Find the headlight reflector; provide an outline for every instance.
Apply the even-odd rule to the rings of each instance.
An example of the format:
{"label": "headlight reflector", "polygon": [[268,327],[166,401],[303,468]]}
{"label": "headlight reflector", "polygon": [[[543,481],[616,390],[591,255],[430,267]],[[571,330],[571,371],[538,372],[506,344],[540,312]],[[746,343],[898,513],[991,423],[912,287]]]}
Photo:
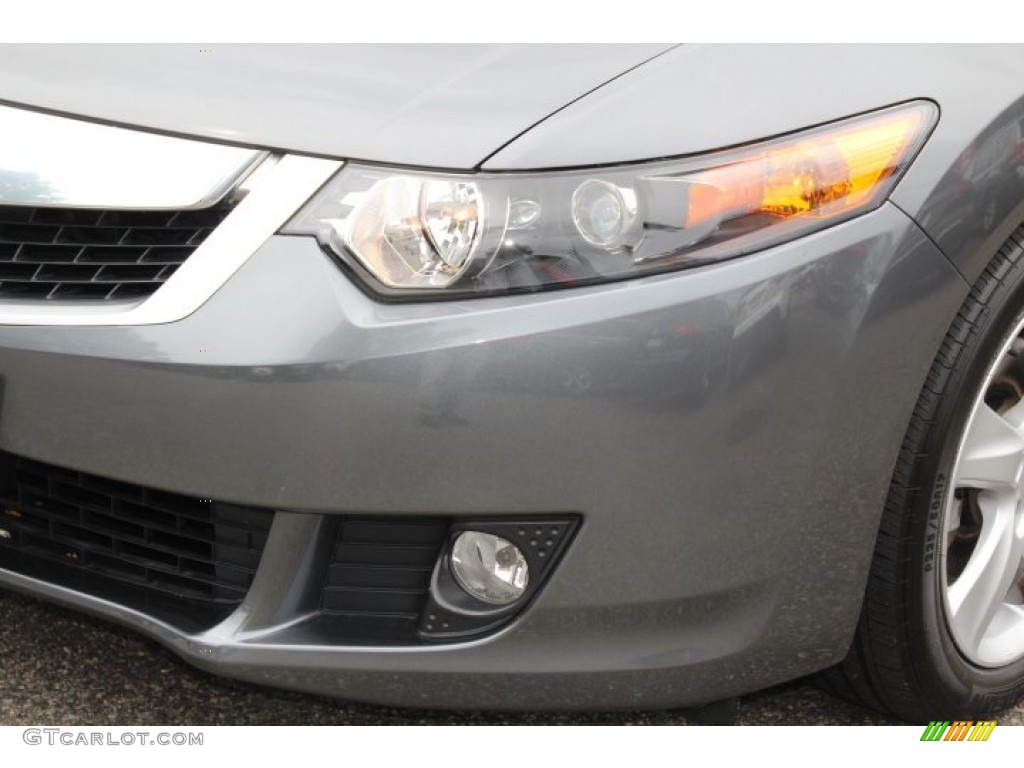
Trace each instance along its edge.
{"label": "headlight reflector", "polygon": [[459,270],[466,262],[472,251],[478,228],[478,215],[481,202],[477,185],[471,182],[457,181],[456,182],[432,180],[423,185],[420,215],[435,251],[443,262],[452,270]]}
{"label": "headlight reflector", "polygon": [[926,138],[938,114],[932,102],[918,101],[750,146],[683,159],[609,168],[526,174],[413,174],[355,165],[347,166],[282,229],[283,234],[310,234],[357,271],[375,290],[391,298],[488,294],[587,284],[683,268],[746,254],[851,218],[881,205]]}
{"label": "headlight reflector", "polygon": [[387,286],[429,288],[444,287],[458,278],[472,255],[477,239],[481,201],[477,184],[467,181],[395,175],[377,179],[365,192],[347,195],[343,205],[350,209],[344,219],[323,220],[321,234],[335,250],[352,252],[380,280]]}

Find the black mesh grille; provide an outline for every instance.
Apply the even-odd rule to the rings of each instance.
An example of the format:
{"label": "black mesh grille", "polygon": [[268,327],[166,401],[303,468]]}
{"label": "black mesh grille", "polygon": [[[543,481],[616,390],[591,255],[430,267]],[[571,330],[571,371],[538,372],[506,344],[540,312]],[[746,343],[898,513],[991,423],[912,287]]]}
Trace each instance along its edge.
{"label": "black mesh grille", "polygon": [[452,521],[446,518],[422,517],[408,518],[346,517],[340,519],[321,597],[321,614],[334,624],[335,636],[413,642],[422,610],[425,606],[432,572]]}
{"label": "black mesh grille", "polygon": [[0,206],[0,298],[27,298],[57,300],[105,300],[138,298],[150,295],[188,258],[231,210],[224,206],[203,210],[177,211],[138,211]]}
{"label": "black mesh grille", "polygon": [[182,496],[120,482],[0,453],[0,566],[125,604],[177,624],[208,626],[227,616],[242,600],[252,582],[273,517],[272,512]]}

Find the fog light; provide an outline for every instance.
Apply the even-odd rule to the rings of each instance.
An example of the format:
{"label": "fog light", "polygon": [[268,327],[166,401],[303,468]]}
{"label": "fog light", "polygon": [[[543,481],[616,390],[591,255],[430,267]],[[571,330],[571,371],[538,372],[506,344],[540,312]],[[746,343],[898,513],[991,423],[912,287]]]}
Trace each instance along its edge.
{"label": "fog light", "polygon": [[523,595],[529,582],[529,570],[527,562],[521,551],[512,543],[495,535],[472,531],[465,531],[456,538],[451,551],[451,569],[460,587],[473,597],[492,604],[504,605],[514,601]]}

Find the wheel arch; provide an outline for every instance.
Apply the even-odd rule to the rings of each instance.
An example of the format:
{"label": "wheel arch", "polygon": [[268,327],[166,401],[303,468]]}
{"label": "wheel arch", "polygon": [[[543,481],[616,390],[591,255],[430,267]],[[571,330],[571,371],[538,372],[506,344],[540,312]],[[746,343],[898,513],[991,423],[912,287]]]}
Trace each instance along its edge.
{"label": "wheel arch", "polygon": [[941,104],[942,114],[934,135],[894,194],[892,200],[915,220],[969,283],[973,284],[1010,236],[1024,221],[1024,95],[1018,84],[1016,93],[999,101],[1007,105],[989,118],[972,114],[969,105],[957,104],[948,108]]}

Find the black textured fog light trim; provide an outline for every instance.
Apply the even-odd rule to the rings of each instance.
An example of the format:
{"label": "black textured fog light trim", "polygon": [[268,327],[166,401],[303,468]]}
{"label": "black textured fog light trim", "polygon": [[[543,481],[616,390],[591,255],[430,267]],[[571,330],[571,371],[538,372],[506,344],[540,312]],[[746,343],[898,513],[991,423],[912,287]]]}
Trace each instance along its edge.
{"label": "black textured fog light trim", "polygon": [[[447,543],[433,571],[427,603],[420,620],[418,633],[421,639],[428,641],[445,641],[465,639],[496,630],[520,614],[544,583],[566,550],[578,527],[579,518],[571,516],[538,516],[511,520],[458,520],[451,527]],[[496,605],[473,597],[460,585],[451,570],[451,549],[458,536],[467,531],[492,534],[512,543],[521,551],[529,567],[529,582],[521,597],[506,605]]]}
{"label": "black textured fog light trim", "polygon": [[373,641],[390,645],[412,644],[418,642],[417,629],[427,597],[433,568],[446,542],[450,524],[450,518],[421,516],[346,516],[332,516],[328,530],[334,527],[333,541],[321,588],[318,614],[331,641],[336,643]]}

